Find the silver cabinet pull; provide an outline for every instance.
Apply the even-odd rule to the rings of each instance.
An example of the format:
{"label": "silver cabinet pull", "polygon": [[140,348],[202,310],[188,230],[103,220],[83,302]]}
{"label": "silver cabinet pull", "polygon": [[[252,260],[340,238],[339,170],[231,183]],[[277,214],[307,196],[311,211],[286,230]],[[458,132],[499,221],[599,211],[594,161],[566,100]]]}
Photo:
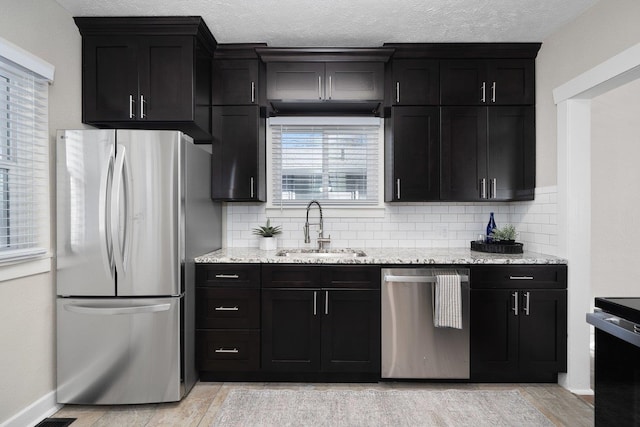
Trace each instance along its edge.
{"label": "silver cabinet pull", "polygon": [[532,276],[509,276],[509,279],[512,280],[532,280],[535,278]]}
{"label": "silver cabinet pull", "polygon": [[496,199],[497,197],[497,180],[496,178],[492,178],[490,181],[490,191],[489,198]]}
{"label": "silver cabinet pull", "polygon": [[396,82],[396,103],[399,104],[400,102],[400,81]]}
{"label": "silver cabinet pull", "polygon": [[239,311],[239,309],[237,306],[231,307],[227,307],[221,306],[219,307],[215,307],[215,311]]}
{"label": "silver cabinet pull", "polygon": [[254,198],[254,177],[251,177],[250,180],[250,198]]}
{"label": "silver cabinet pull", "polygon": [[397,199],[400,200],[401,198],[401,190],[400,192],[401,186],[401,182],[399,178],[396,181]]}
{"label": "silver cabinet pull", "polygon": [[515,316],[518,316],[519,312],[518,305],[518,292],[514,292],[512,295],[513,299],[514,299],[513,304],[512,311],[514,311]]}
{"label": "silver cabinet pull", "polygon": [[480,180],[480,198],[482,199],[486,199],[487,197],[487,191],[486,180],[487,179],[483,178],[481,179]]}
{"label": "silver cabinet pull", "polygon": [[318,76],[318,95],[319,99],[322,99],[322,80],[321,76]]}
{"label": "silver cabinet pull", "polygon": [[140,95],[140,103],[141,119],[142,119],[146,118],[145,107],[146,102],[143,95]]}
{"label": "silver cabinet pull", "polygon": [[525,292],[525,305],[524,309],[525,315],[529,316],[530,314],[530,292]]}
{"label": "silver cabinet pull", "polygon": [[134,119],[135,118],[134,109],[134,102],[133,97],[130,93],[129,98],[129,117],[130,119]]}
{"label": "silver cabinet pull", "polygon": [[215,353],[239,353],[239,350],[236,348],[230,349],[220,348],[215,350]]}
{"label": "silver cabinet pull", "polygon": [[235,274],[216,274],[215,278],[230,279],[238,279],[239,277],[239,275]]}
{"label": "silver cabinet pull", "polygon": [[491,102],[495,103],[496,101],[496,82],[493,82],[492,85],[492,95]]}
{"label": "silver cabinet pull", "polygon": [[325,315],[328,315],[329,313],[329,291],[325,291]]}
{"label": "silver cabinet pull", "polygon": [[328,99],[330,99],[332,98],[332,77],[333,76],[329,75],[328,92],[329,90]]}
{"label": "silver cabinet pull", "polygon": [[483,82],[481,88],[481,101],[482,103],[486,102],[486,82]]}
{"label": "silver cabinet pull", "polygon": [[313,298],[313,315],[316,316],[317,314],[317,291],[314,291]]}
{"label": "silver cabinet pull", "polygon": [[251,84],[251,103],[255,103],[255,82],[252,81]]}

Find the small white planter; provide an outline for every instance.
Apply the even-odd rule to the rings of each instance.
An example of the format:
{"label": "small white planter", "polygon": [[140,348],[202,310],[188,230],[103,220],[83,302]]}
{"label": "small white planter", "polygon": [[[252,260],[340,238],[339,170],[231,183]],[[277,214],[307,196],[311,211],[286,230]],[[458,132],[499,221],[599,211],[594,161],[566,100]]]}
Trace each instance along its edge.
{"label": "small white planter", "polygon": [[277,238],[275,237],[261,237],[259,240],[259,246],[261,250],[275,250],[277,247]]}

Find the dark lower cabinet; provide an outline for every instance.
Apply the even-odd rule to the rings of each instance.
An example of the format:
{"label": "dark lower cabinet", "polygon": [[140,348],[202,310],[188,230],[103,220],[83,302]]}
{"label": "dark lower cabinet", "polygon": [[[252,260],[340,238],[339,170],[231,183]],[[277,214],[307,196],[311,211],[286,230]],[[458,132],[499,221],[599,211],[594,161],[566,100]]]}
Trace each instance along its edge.
{"label": "dark lower cabinet", "polygon": [[567,311],[566,266],[537,266],[527,267],[524,273],[516,267],[495,266],[476,269],[476,278],[472,270],[471,309],[471,379],[475,381],[500,382],[556,382],[558,372],[566,372],[567,336]]}
{"label": "dark lower cabinet", "polygon": [[314,373],[318,379],[325,375],[334,375],[334,379],[343,378],[339,375],[360,375],[360,379],[378,379],[380,370],[380,271],[378,266],[307,266],[303,268],[280,266],[263,266],[262,313],[262,367],[265,372],[276,373],[305,374]]}

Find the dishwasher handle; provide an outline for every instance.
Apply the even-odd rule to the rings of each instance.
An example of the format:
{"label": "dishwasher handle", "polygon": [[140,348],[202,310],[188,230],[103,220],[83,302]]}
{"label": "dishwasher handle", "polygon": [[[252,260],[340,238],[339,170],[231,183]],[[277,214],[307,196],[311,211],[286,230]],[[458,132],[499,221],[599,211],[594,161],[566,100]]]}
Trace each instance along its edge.
{"label": "dishwasher handle", "polygon": [[[384,275],[384,282],[409,283],[435,283],[436,280],[436,276],[421,276],[399,275]],[[461,282],[468,282],[469,278],[467,275],[460,275]]]}

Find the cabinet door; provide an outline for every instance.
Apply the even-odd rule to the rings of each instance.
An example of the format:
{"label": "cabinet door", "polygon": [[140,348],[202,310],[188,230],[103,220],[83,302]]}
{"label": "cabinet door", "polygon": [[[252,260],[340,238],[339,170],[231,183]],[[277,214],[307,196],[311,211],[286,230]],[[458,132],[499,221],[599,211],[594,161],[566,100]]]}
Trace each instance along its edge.
{"label": "cabinet door", "polygon": [[231,107],[221,107],[215,106],[213,110],[212,173],[211,193],[214,200],[238,201],[264,201],[266,192],[265,183],[265,163],[264,120],[259,117],[259,106]]}
{"label": "cabinet door", "polygon": [[535,137],[534,106],[519,106],[517,107],[488,107],[487,168],[487,176],[490,193],[489,197],[498,200],[533,200],[535,187]]}
{"label": "cabinet door", "polygon": [[214,60],[213,65],[213,105],[249,105],[257,103],[258,85],[258,60]]}
{"label": "cabinet door", "polygon": [[101,121],[123,121],[134,120],[138,118],[138,76],[137,43],[129,37],[96,37],[83,37],[82,105],[83,113],[83,122],[90,123]]}
{"label": "cabinet door", "polygon": [[534,72],[535,64],[533,59],[500,59],[498,60],[487,60],[487,102],[491,104],[500,105],[533,105],[535,102],[535,77]]}
{"label": "cabinet door", "polygon": [[325,70],[325,99],[329,100],[340,101],[382,100],[384,96],[384,64],[381,62],[333,62],[331,63],[326,63]]}
{"label": "cabinet door", "polygon": [[188,121],[194,119],[194,41],[192,36],[151,36],[139,38],[139,119],[150,121]]}
{"label": "cabinet door", "polygon": [[262,366],[265,371],[314,372],[319,370],[320,364],[322,292],[318,290],[298,290],[262,289]]}
{"label": "cabinet door", "polygon": [[407,202],[438,200],[440,192],[439,181],[440,176],[439,165],[439,109],[435,107],[392,107],[391,123],[392,129],[392,137],[387,140],[387,173],[385,190],[386,196],[385,201],[396,201]]}
{"label": "cabinet door", "polygon": [[[442,115],[441,126],[441,163],[440,196],[442,200],[461,201],[481,201],[482,190],[481,179],[486,179],[487,159],[487,107],[444,107],[440,110]],[[485,180],[486,187],[488,192],[488,184]]]}
{"label": "cabinet door", "polygon": [[567,338],[567,290],[533,290],[520,292],[521,300],[519,338],[520,369],[523,376],[535,379],[537,375],[547,373],[566,372]]}
{"label": "cabinet door", "polygon": [[486,80],[486,67],[484,61],[480,60],[442,60],[440,67],[440,103],[443,105],[480,105],[485,103],[490,89],[487,85]]}
{"label": "cabinet door", "polygon": [[376,290],[339,290],[331,289],[322,291],[324,294],[322,311],[323,315],[322,328],[322,370],[326,372],[367,372],[374,373],[380,371],[380,293]]}
{"label": "cabinet door", "polygon": [[471,379],[475,381],[512,381],[518,373],[518,318],[513,310],[518,301],[512,290],[477,290],[471,289],[470,318],[471,329],[470,334],[470,367]]}
{"label": "cabinet door", "polygon": [[399,59],[393,61],[392,65],[393,79],[393,86],[392,90],[393,98],[392,105],[437,105],[439,100],[439,63],[435,60],[409,60]]}
{"label": "cabinet door", "polygon": [[270,100],[315,100],[324,99],[325,95],[324,68],[324,63],[298,62],[274,62],[267,64],[267,98]]}

